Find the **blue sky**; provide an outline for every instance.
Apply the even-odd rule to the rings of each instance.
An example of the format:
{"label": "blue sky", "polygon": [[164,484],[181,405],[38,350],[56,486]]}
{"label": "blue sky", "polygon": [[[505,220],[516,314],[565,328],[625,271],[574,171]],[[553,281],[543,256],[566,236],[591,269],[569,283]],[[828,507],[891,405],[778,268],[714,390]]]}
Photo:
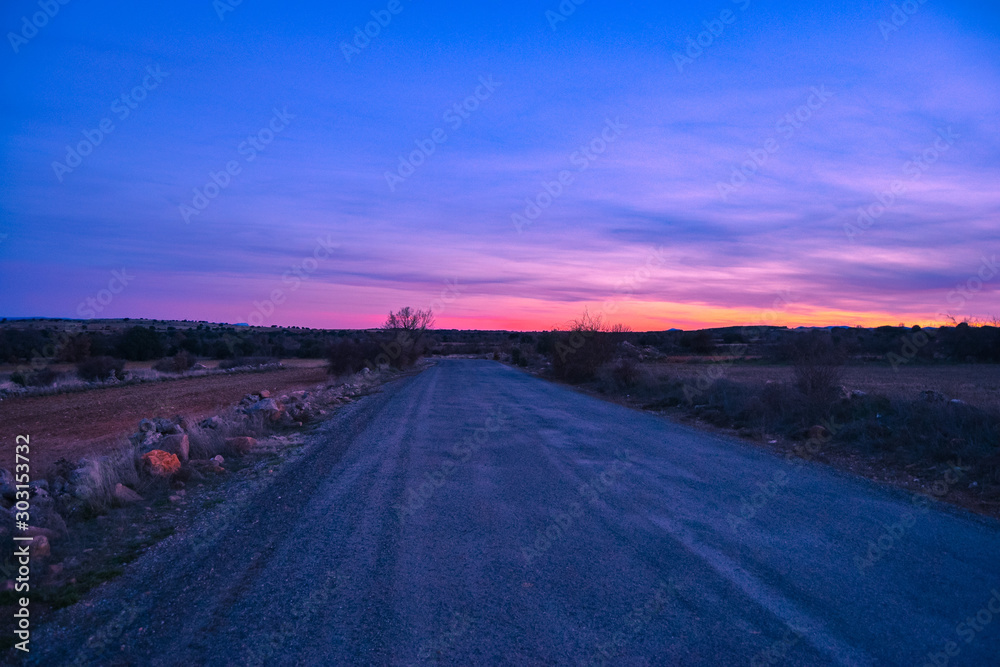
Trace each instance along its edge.
{"label": "blue sky", "polygon": [[[5,5],[0,132],[0,315],[79,316],[79,304],[106,287],[116,269],[136,276],[102,308],[102,315],[339,327],[372,326],[392,307],[434,305],[440,326],[532,328],[559,326],[586,308],[643,329],[755,322],[780,293],[792,295],[777,317],[786,324],[908,323],[1000,315],[999,276],[975,282],[1000,245],[1000,14],[988,3],[911,2],[905,23],[889,2],[814,3],[746,1],[689,4],[585,2],[552,28],[559,2],[441,4],[372,2],[275,4],[246,0],[223,14],[209,1],[151,7],[70,0],[28,39],[11,39],[40,5],[19,0]],[[105,121],[114,127],[71,172],[53,166]],[[374,13],[392,20],[347,60],[343,50]],[[224,183],[227,164],[239,170],[201,212],[184,216],[215,173]],[[398,169],[422,145],[435,147],[404,179]],[[545,197],[564,171],[572,179],[554,196]],[[139,91],[126,118],[120,97]],[[859,227],[859,206],[878,214]],[[467,105],[458,128],[453,105]]]}

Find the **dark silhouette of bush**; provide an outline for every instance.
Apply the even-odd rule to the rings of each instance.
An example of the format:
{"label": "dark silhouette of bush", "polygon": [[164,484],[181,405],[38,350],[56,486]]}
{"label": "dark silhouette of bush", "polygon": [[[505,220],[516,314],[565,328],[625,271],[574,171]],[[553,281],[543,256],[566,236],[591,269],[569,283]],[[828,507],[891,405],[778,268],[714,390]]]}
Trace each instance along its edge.
{"label": "dark silhouette of bush", "polygon": [[599,369],[613,359],[617,345],[624,340],[629,332],[627,327],[620,325],[607,326],[599,317],[592,317],[585,311],[581,319],[574,322],[568,332],[554,332],[555,341],[551,357],[553,372],[555,376],[568,382],[575,383],[585,382],[594,379]]}
{"label": "dark silhouette of bush", "polygon": [[630,388],[636,385],[639,379],[639,367],[635,360],[628,358],[620,358],[614,362],[612,369],[612,374],[614,379],[619,386],[626,388]]}
{"label": "dark silhouette of bush", "polygon": [[368,361],[368,365],[374,369],[383,365],[401,369],[410,367],[427,351],[430,340],[426,332],[435,324],[432,310],[415,310],[409,307],[405,307],[396,312],[390,312],[386,321],[381,327],[383,334],[378,338],[381,351]]}
{"label": "dark silhouette of bush", "polygon": [[841,391],[841,384],[845,359],[843,352],[833,344],[829,337],[817,332],[809,332],[794,343],[793,350],[793,363],[795,384],[805,398],[815,406],[831,403],[837,399]]}
{"label": "dark silhouette of bush", "polygon": [[176,373],[182,373],[190,369],[195,364],[195,359],[187,350],[182,350],[171,357],[164,358],[153,365],[153,369],[161,372]]}
{"label": "dark silhouette of bush", "polygon": [[59,378],[61,374],[47,367],[35,370],[26,372],[21,371],[11,374],[11,381],[23,387],[46,387],[51,385]]}
{"label": "dark silhouette of bush", "polygon": [[374,340],[366,340],[362,341],[347,337],[336,340],[327,347],[328,372],[332,375],[352,374],[360,371],[372,362],[371,361],[382,352]]}
{"label": "dark silhouette of bush", "polygon": [[686,333],[681,336],[680,345],[685,348],[689,349],[696,354],[703,355],[711,354],[715,349],[715,343],[711,332],[704,330],[691,333]]}
{"label": "dark silhouette of bush", "polygon": [[142,361],[156,359],[163,356],[164,351],[163,344],[158,334],[151,328],[140,326],[133,326],[125,332],[118,346],[119,357],[132,361]]}
{"label": "dark silhouette of bush", "polygon": [[123,379],[124,369],[124,361],[118,360],[108,356],[101,356],[86,359],[77,364],[77,372],[80,377],[87,381],[103,381],[108,379],[112,374],[119,379]]}
{"label": "dark silhouette of bush", "polygon": [[63,340],[62,344],[57,353],[57,360],[74,363],[87,359],[91,354],[91,340],[88,334],[82,333],[72,336],[68,336]]}

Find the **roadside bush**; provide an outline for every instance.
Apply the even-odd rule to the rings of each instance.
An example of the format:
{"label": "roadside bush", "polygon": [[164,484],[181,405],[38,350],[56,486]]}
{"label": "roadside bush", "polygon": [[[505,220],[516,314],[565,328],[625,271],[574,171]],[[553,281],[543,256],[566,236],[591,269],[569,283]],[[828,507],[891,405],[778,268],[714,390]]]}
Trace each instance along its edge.
{"label": "roadside bush", "polygon": [[195,363],[194,357],[186,350],[182,350],[171,357],[164,358],[153,365],[153,369],[161,372],[174,373],[182,373],[190,369]]}
{"label": "roadside bush", "polygon": [[844,354],[827,338],[812,334],[806,334],[807,337],[797,342],[793,347],[793,364],[795,383],[797,387],[814,408],[820,408],[837,400],[841,390],[841,384],[845,362]]}
{"label": "roadside bush", "polygon": [[613,375],[617,383],[621,386],[627,388],[633,387],[637,382],[639,378],[639,367],[635,360],[628,358],[619,358],[614,364],[612,370]]}
{"label": "roadside bush", "polygon": [[921,400],[893,400],[878,396],[866,396],[842,400],[835,404],[832,413],[835,420],[845,425],[837,435],[837,439],[850,443],[863,451],[890,453],[900,456],[903,461],[910,462],[924,459],[940,463],[960,456],[965,462],[983,459],[996,452],[1000,436],[1000,415],[962,403],[933,403]]}
{"label": "roadside bush", "polygon": [[606,326],[599,317],[592,317],[586,311],[582,318],[574,322],[568,332],[554,332],[554,344],[551,356],[553,371],[557,377],[572,383],[584,382],[594,379],[599,369],[611,360],[619,343],[625,339],[629,330],[622,325]]}
{"label": "roadside bush", "polygon": [[55,371],[48,367],[27,372],[16,372],[11,375],[11,381],[23,387],[46,387],[51,385],[59,378],[61,374]]}
{"label": "roadside bush", "polygon": [[106,356],[88,358],[77,365],[77,373],[84,381],[102,381],[106,380],[113,375],[118,379],[123,379],[124,375],[124,361],[119,360]]}
{"label": "roadside bush", "polygon": [[331,375],[337,375],[352,374],[358,372],[369,364],[375,364],[374,360],[382,352],[374,341],[360,341],[350,338],[342,338],[329,345],[327,349],[328,371]]}
{"label": "roadside bush", "polygon": [[118,346],[119,356],[125,359],[135,361],[142,361],[154,359],[162,356],[164,352],[162,341],[159,336],[153,329],[142,326],[133,326],[125,332]]}
{"label": "roadside bush", "polygon": [[382,326],[383,336],[379,342],[381,350],[371,361],[371,365],[376,367],[386,365],[400,369],[408,368],[427,352],[431,340],[427,333],[434,325],[434,317],[431,309],[423,310],[415,310],[410,307],[405,307],[396,312],[390,312],[386,321]]}
{"label": "roadside bush", "polygon": [[683,333],[680,339],[680,345],[685,348],[689,349],[696,354],[701,355],[708,355],[715,351],[715,343],[712,333],[706,330],[702,330],[691,333]]}

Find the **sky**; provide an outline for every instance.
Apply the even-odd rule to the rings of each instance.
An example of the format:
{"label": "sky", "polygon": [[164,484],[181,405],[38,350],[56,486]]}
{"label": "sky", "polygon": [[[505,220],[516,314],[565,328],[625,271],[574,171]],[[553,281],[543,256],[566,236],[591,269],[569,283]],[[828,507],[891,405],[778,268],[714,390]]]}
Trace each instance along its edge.
{"label": "sky", "polygon": [[539,330],[565,326],[585,311],[641,331],[731,325],[876,325],[1000,318],[1000,8],[997,3],[930,0],[824,2],[744,0],[689,3],[584,1],[434,3],[423,0],[276,3],[228,0],[141,4],[70,0],[11,0],[0,12],[0,317],[136,317],[330,328],[375,327],[400,306],[434,309],[438,328]]}

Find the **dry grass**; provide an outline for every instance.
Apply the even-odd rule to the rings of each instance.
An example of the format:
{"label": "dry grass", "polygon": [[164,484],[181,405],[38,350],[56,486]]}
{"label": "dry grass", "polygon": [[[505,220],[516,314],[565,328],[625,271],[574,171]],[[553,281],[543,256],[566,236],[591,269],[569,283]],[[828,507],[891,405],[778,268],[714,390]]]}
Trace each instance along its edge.
{"label": "dry grass", "polygon": [[[943,365],[939,366],[901,366],[897,371],[886,365],[848,366],[843,369],[842,384],[849,389],[855,389],[896,399],[916,399],[921,391],[929,389],[941,392],[949,398],[956,398],[983,409],[1000,411],[1000,367],[984,364]],[[713,377],[724,378],[743,383],[794,382],[792,366],[740,364],[674,363],[650,364],[650,373],[680,380],[694,380],[711,370]]]}
{"label": "dry grass", "polygon": [[122,439],[118,448],[104,456],[87,460],[86,466],[81,469],[83,476],[76,483],[85,489],[85,501],[92,510],[103,511],[115,503],[114,491],[118,483],[134,489],[139,486],[142,478],[139,468],[140,463],[138,447]]}

